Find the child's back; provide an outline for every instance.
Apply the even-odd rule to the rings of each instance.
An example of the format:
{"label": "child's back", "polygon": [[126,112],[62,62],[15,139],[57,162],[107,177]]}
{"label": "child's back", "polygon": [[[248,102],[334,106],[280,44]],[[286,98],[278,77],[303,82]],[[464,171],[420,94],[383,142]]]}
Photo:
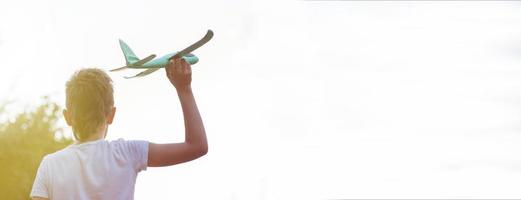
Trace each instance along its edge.
{"label": "child's back", "polygon": [[42,183],[46,180],[47,184],[35,185],[31,196],[46,196],[51,199],[133,199],[135,181],[138,172],[146,169],[147,163],[148,141],[126,141],[122,139],[110,142],[102,139],[94,141],[72,145],[55,153],[48,155],[43,159],[36,178],[35,183]]}
{"label": "child's back", "polygon": [[166,69],[169,80],[176,88],[183,112],[185,124],[185,141],[180,143],[170,143],[158,144],[145,141],[126,141],[121,139],[116,141],[104,141],[108,130],[108,126],[112,123],[116,110],[114,104],[111,80],[105,72],[97,69],[85,69],[75,73],[66,85],[66,109],[64,115],[67,124],[71,126],[77,143],[55,153],[45,156],[41,163],[36,176],[30,196],[34,199],[73,199],[77,200],[88,199],[133,199],[134,189],[137,173],[149,167],[168,166],[189,161],[205,155],[208,149],[204,127],[191,88],[191,67],[182,59],[176,58],[171,61]]}

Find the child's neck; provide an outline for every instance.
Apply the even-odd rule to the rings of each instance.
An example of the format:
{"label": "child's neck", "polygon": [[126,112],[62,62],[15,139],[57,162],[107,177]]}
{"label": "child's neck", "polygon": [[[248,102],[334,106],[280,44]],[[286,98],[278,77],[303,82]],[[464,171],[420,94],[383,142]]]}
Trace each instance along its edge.
{"label": "child's neck", "polygon": [[100,140],[105,138],[102,137],[88,137],[90,138],[83,140],[75,142],[78,144],[90,142]]}
{"label": "child's neck", "polygon": [[90,135],[89,137],[84,140],[78,141],[76,141],[76,144],[79,144],[94,141],[98,140],[103,139],[106,137],[106,133],[107,133],[108,126],[105,126],[104,128],[99,131],[98,132],[98,133]]}

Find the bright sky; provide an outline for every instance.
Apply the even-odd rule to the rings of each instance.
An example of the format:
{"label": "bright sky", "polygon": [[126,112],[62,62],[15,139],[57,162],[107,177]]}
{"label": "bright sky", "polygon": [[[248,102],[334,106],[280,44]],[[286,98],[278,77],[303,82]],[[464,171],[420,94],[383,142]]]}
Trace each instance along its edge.
{"label": "bright sky", "polygon": [[[521,2],[465,1],[421,2],[277,1],[78,1],[74,0],[46,1],[19,1],[2,2],[0,8],[0,62],[2,67],[0,90],[1,99],[14,99],[21,105],[30,105],[44,95],[49,95],[63,106],[65,82],[73,72],[83,67],[100,67],[106,69],[123,66],[124,62],[117,39],[124,39],[138,56],[169,53],[183,48],[202,37],[208,28],[215,31],[214,39],[194,53],[201,59],[194,67],[193,87],[207,129],[210,151],[208,155],[196,161],[168,168],[150,168],[138,176],[135,199],[275,199],[388,198],[521,198],[521,85]],[[131,71],[110,74],[114,80],[117,111],[116,119],[110,129],[108,138],[144,139],[155,142],[181,142],[184,133],[181,110],[175,92],[162,71],[140,79],[127,80],[121,77],[138,72]]]}

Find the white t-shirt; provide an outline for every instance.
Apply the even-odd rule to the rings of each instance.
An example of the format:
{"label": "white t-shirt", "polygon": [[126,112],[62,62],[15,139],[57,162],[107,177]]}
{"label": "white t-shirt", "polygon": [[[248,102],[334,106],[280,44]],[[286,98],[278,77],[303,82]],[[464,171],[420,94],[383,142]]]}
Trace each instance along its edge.
{"label": "white t-shirt", "polygon": [[103,139],[79,144],[71,145],[64,149],[45,156],[40,164],[32,189],[30,197],[40,197],[59,200],[74,199],[78,200],[97,199],[112,199],[117,200],[126,199],[133,199],[134,193],[134,189],[137,173],[142,170],[146,170],[148,157],[148,141],[126,141],[122,139],[114,141],[107,141]]}

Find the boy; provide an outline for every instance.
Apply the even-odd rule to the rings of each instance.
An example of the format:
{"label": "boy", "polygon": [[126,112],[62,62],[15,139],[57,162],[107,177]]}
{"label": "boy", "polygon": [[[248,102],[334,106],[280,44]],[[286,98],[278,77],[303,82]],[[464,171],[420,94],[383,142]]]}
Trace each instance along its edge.
{"label": "boy", "polygon": [[113,104],[113,90],[110,78],[106,73],[98,69],[84,69],[76,72],[66,84],[66,109],[63,113],[67,123],[72,129],[77,142],[60,151],[45,156],[40,164],[30,196],[34,199],[133,199],[135,182],[137,173],[149,167],[169,166],[193,160],[206,154],[208,149],[205,131],[191,88],[191,66],[181,58],[173,58],[166,68],[167,77],[176,89],[182,107],[185,125],[185,142],[181,143],[160,144],[150,143],[146,141],[126,141],[121,139],[114,141],[104,141],[109,126],[113,120],[116,110]]}

